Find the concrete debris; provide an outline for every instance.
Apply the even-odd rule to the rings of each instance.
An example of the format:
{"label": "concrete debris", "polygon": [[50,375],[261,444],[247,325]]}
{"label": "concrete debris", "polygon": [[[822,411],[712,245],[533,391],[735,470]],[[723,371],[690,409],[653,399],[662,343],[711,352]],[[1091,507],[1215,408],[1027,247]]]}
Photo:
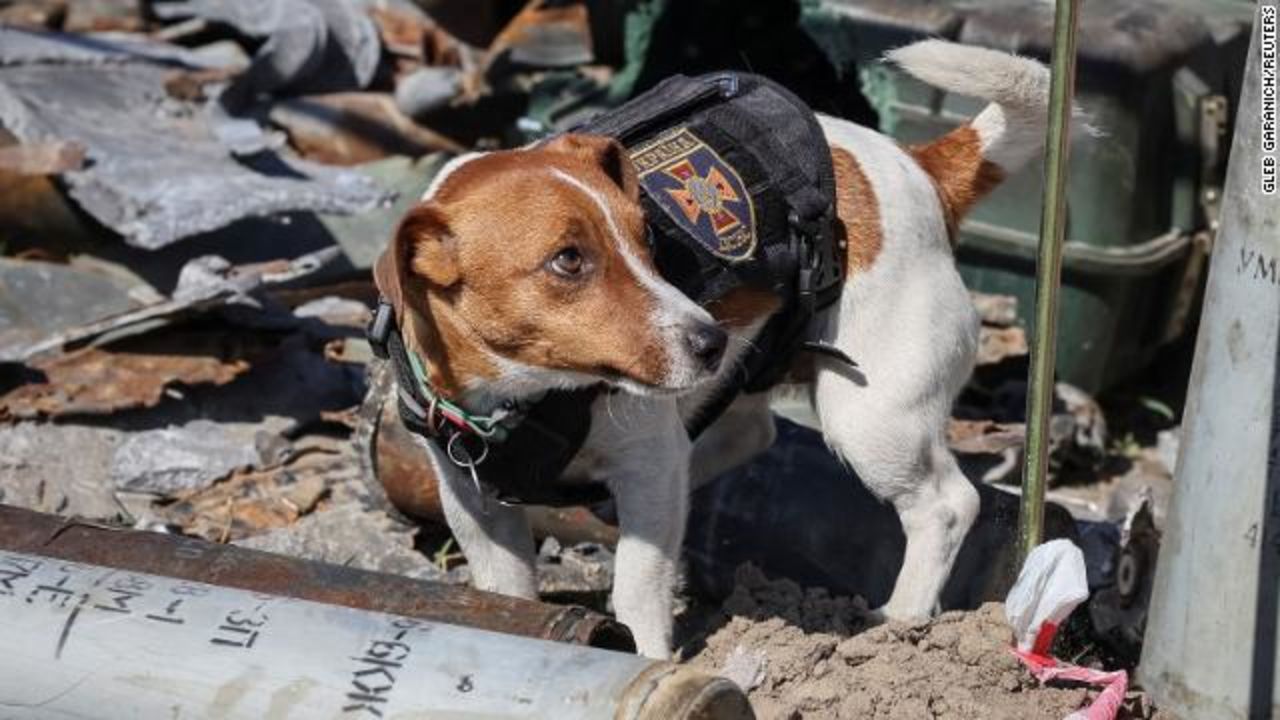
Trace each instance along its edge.
{"label": "concrete debris", "polygon": [[538,553],[539,591],[543,597],[554,595],[566,596],[588,593],[606,594],[611,590],[614,574],[614,553],[607,548],[595,543],[580,543],[565,547],[556,538],[550,537],[543,541]]}
{"label": "concrete debris", "polygon": [[305,319],[312,318],[320,320],[328,324],[363,329],[370,319],[372,314],[368,306],[361,302],[347,298],[332,296],[326,296],[309,302],[294,308],[293,313],[296,317]]}
{"label": "concrete debris", "polygon": [[424,580],[445,581],[446,574],[413,548],[415,530],[391,521],[384,513],[367,510],[355,504],[345,504],[308,515],[291,525],[233,543],[244,547],[357,568],[398,574]]}
{"label": "concrete debris", "polygon": [[400,110],[408,117],[419,117],[427,115],[446,106],[459,96],[464,86],[464,74],[461,69],[447,66],[426,66],[407,73],[398,80],[395,92],[395,101]]}
{"label": "concrete debris", "polygon": [[120,446],[111,458],[109,473],[113,486],[119,490],[171,497],[204,488],[224,478],[238,468],[252,466],[260,460],[254,447],[224,425],[205,420],[198,420],[181,427],[171,427],[131,434]]}
{"label": "concrete debris", "polygon": [[116,499],[108,471],[111,459],[128,435],[119,429],[66,424],[41,424],[25,422],[9,426],[0,426],[0,503],[92,520],[114,520],[124,516],[123,508]]}
{"label": "concrete debris", "polygon": [[[217,67],[198,53],[183,47],[158,41],[143,35],[110,33],[95,35],[89,43],[76,34],[34,31],[0,25],[0,67],[11,68],[40,64],[75,65],[112,65],[118,68],[130,63],[149,63],[164,68],[208,68]],[[70,138],[76,136],[53,134],[50,138]],[[16,134],[16,129],[7,123],[5,127]]]}
{"label": "concrete debris", "polygon": [[[218,120],[200,105],[171,98],[163,89],[173,66],[140,59],[126,47],[108,42],[94,43],[92,52],[73,36],[53,35],[34,36],[44,51],[41,62],[13,60],[16,48],[32,44],[32,34],[0,27],[0,122],[22,142],[43,142],[50,138],[74,138],[86,147],[90,165],[61,175],[72,198],[97,220],[123,236],[128,243],[153,250],[191,235],[223,227],[241,218],[298,210],[336,213],[368,211],[389,199],[369,178],[356,172],[318,165],[266,149],[267,143],[259,139],[219,141]],[[258,152],[236,159],[231,151],[251,146]]]}

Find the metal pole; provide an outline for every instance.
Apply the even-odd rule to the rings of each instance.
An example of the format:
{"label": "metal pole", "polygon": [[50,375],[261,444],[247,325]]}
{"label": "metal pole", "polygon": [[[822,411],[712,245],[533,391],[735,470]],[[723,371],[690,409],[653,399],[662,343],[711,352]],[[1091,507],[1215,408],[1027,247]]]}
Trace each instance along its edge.
{"label": "metal pole", "polygon": [[1057,0],[1056,4],[1044,194],[1037,269],[1034,324],[1028,388],[1025,462],[1020,514],[1020,557],[1024,559],[1041,540],[1043,533],[1043,512],[1048,460],[1049,423],[1052,408],[1057,335],[1058,295],[1066,214],[1066,186],[1075,71],[1078,0]]}
{"label": "metal pole", "polygon": [[1280,143],[1276,139],[1277,54],[1280,50],[1280,3],[1264,0],[1258,4],[1239,100],[1223,198],[1220,229],[1215,240],[1187,396],[1171,505],[1165,519],[1138,677],[1159,708],[1175,717],[1220,720],[1280,718],[1280,229]]}

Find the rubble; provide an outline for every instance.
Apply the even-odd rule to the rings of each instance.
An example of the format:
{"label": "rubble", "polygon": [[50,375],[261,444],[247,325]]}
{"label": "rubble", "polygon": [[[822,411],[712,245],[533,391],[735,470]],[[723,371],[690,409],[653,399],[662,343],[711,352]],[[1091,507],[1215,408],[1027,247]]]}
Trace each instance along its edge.
{"label": "rubble", "polygon": [[260,460],[252,445],[222,425],[206,420],[196,420],[184,426],[176,426],[131,434],[118,448],[110,460],[109,474],[113,485],[120,490],[172,496],[204,488],[223,478],[238,468],[252,466]]}
{"label": "rubble", "polygon": [[78,425],[24,422],[12,425],[0,425],[0,503],[47,512],[98,520],[120,519],[127,516],[115,494],[108,470],[112,456],[127,437],[127,433],[117,429]]}
{"label": "rubble", "polygon": [[[41,142],[48,138],[73,138],[84,145],[90,165],[61,174],[73,199],[94,218],[137,246],[154,250],[196,233],[220,228],[244,217],[297,210],[341,213],[370,209],[389,199],[371,180],[356,172],[315,164],[269,149],[272,143],[256,124],[241,119],[229,125],[200,105],[172,98],[164,90],[172,66],[138,57],[131,46],[105,41],[88,46],[69,35],[35,35],[0,26],[0,123],[21,142]],[[156,43],[151,55],[165,55],[164,45]],[[183,52],[168,53],[190,61]]]}
{"label": "rubble", "polygon": [[370,511],[353,504],[346,504],[309,515],[291,525],[250,537],[234,543],[243,547],[363,569],[387,572],[424,580],[445,581],[448,576],[414,548],[414,530],[405,526],[398,526],[383,513]]}

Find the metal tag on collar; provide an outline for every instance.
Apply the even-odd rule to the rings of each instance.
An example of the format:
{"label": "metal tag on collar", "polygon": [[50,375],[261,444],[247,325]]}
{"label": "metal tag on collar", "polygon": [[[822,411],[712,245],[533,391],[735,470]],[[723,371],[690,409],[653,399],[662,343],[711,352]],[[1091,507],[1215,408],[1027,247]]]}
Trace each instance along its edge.
{"label": "metal tag on collar", "polygon": [[366,329],[366,337],[375,356],[384,360],[388,358],[388,350],[387,345],[389,336],[394,320],[394,312],[392,306],[383,298],[379,298],[377,306]]}
{"label": "metal tag on collar", "polygon": [[449,438],[445,447],[448,459],[458,467],[468,471],[477,494],[483,502],[482,509],[484,513],[488,515],[488,495],[480,480],[477,468],[489,455],[489,445],[482,437],[474,436],[480,444],[480,450],[477,458],[467,447],[463,432],[454,432]]}

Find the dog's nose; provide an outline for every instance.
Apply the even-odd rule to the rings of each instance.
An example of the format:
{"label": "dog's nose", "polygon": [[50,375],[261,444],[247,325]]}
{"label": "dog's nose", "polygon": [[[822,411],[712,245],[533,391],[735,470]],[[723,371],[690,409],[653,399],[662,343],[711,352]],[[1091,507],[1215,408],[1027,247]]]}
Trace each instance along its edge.
{"label": "dog's nose", "polygon": [[686,345],[691,353],[709,372],[713,372],[717,369],[726,349],[728,337],[726,332],[716,325],[712,324],[700,324],[686,331],[685,336]]}

